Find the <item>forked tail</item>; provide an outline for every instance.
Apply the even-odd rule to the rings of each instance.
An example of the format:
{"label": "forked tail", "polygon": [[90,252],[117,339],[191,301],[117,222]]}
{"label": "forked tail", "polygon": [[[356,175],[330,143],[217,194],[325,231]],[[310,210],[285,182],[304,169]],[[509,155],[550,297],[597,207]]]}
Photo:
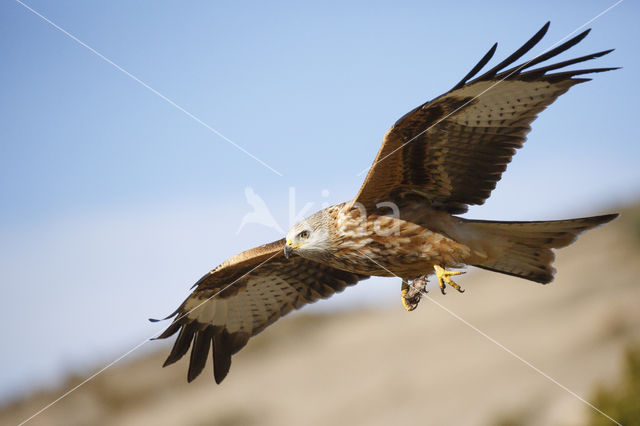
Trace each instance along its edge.
{"label": "forked tail", "polygon": [[564,247],[574,242],[579,234],[616,218],[618,214],[598,216],[565,220],[530,222],[508,222],[465,220],[465,227],[480,237],[494,242],[499,248],[484,262],[474,265],[481,268],[514,276],[545,284],[552,281],[555,270],[552,266],[554,255],[552,249]]}

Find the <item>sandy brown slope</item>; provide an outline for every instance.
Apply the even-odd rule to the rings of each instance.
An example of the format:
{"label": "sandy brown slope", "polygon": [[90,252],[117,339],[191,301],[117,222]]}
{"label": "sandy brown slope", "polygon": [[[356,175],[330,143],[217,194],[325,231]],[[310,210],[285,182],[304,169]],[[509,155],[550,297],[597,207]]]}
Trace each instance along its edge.
{"label": "sandy brown slope", "polygon": [[[326,315],[300,315],[287,318],[252,341],[244,352],[235,357],[230,375],[221,386],[215,386],[210,369],[191,385],[186,385],[186,361],[167,369],[160,368],[166,349],[143,359],[115,366],[28,423],[35,425],[61,424],[158,425],[221,425],[430,424],[491,425],[503,416],[519,419],[524,424],[583,424],[589,407],[451,314],[448,309],[581,396],[590,398],[594,384],[613,382],[618,374],[622,353],[628,342],[640,340],[640,209],[628,209],[618,221],[584,235],[576,245],[560,251],[556,265],[559,271],[555,282],[546,286],[478,270],[459,281],[468,289],[465,294],[431,292],[415,312],[405,313],[397,299],[381,309]],[[17,424],[62,393],[65,389],[43,392],[7,407],[0,413],[0,424]]]}

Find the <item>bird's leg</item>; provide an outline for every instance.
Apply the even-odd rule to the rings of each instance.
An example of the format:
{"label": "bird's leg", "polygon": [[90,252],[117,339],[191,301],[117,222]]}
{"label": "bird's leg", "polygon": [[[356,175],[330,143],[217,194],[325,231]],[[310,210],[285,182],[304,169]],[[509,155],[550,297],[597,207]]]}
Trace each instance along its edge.
{"label": "bird's leg", "polygon": [[434,268],[442,294],[445,294],[445,290],[446,284],[448,284],[461,293],[465,291],[461,287],[450,278],[450,276],[455,275],[459,275],[464,273],[464,271],[450,271],[446,270],[438,265],[434,265]]}
{"label": "bird's leg", "polygon": [[427,293],[426,287],[427,283],[427,276],[423,275],[411,281],[410,285],[407,280],[403,279],[402,281],[401,294],[401,300],[404,307],[407,311],[411,311],[415,309],[420,301],[423,293]]}

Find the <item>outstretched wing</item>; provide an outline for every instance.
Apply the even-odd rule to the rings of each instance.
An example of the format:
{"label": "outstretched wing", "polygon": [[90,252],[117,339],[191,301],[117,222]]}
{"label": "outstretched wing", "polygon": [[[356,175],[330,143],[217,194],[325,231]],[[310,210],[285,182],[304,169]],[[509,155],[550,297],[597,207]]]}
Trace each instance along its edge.
{"label": "outstretched wing", "polygon": [[175,316],[173,323],[157,338],[167,338],[179,331],[176,341],[164,365],[172,364],[184,356],[191,347],[188,381],[192,381],[204,368],[211,346],[213,354],[214,378],[218,384],[224,379],[230,369],[231,357],[247,344],[249,339],[289,312],[322,298],[327,298],[349,286],[369,277],[341,270],[297,256],[287,259],[283,256],[284,239],[243,252],[232,257],[203,277],[195,285],[195,289],[191,294],[170,317]]}
{"label": "outstretched wing", "polygon": [[551,50],[523,64],[507,69],[541,40],[549,26],[548,22],[533,37],[514,53],[484,74],[470,81],[490,60],[497,48],[497,42],[472,70],[449,92],[416,108],[398,120],[387,132],[374,162],[354,202],[358,202],[372,210],[379,201],[400,201],[408,194],[414,194],[425,199],[433,207],[453,213],[464,213],[471,204],[482,204],[489,196],[517,149],[523,145],[531,124],[539,113],[574,85],[590,79],[575,77],[580,75],[611,70],[617,68],[596,68],[556,72],[566,67],[605,55],[613,50],[608,50],[537,68],[531,68],[567,50],[582,40],[590,29]]}

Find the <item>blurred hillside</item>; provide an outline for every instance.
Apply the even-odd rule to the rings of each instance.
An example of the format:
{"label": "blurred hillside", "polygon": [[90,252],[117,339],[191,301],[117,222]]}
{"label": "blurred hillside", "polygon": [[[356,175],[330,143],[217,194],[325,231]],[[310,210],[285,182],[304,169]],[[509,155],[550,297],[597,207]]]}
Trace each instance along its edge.
{"label": "blurred hillside", "polygon": [[[220,387],[213,382],[210,361],[205,373],[190,385],[186,383],[187,359],[166,369],[160,368],[169,348],[163,342],[150,343],[159,349],[147,357],[117,364],[30,421],[30,425],[263,425],[387,424],[528,425],[584,425],[593,413],[587,405],[519,360],[455,316],[463,319],[582,397],[591,401],[597,386],[612,386],[619,381],[626,347],[640,340],[640,206],[625,209],[617,221],[582,236],[577,244],[558,252],[556,281],[546,286],[476,269],[458,281],[467,289],[463,295],[450,290],[445,297],[433,289],[415,312],[406,313],[400,305],[399,282],[388,281],[398,287],[398,299],[378,309],[330,314],[296,315],[285,318],[253,340],[235,358],[229,375]],[[44,390],[4,407],[0,413],[0,424],[19,424],[83,379],[73,377],[60,389]]]}

